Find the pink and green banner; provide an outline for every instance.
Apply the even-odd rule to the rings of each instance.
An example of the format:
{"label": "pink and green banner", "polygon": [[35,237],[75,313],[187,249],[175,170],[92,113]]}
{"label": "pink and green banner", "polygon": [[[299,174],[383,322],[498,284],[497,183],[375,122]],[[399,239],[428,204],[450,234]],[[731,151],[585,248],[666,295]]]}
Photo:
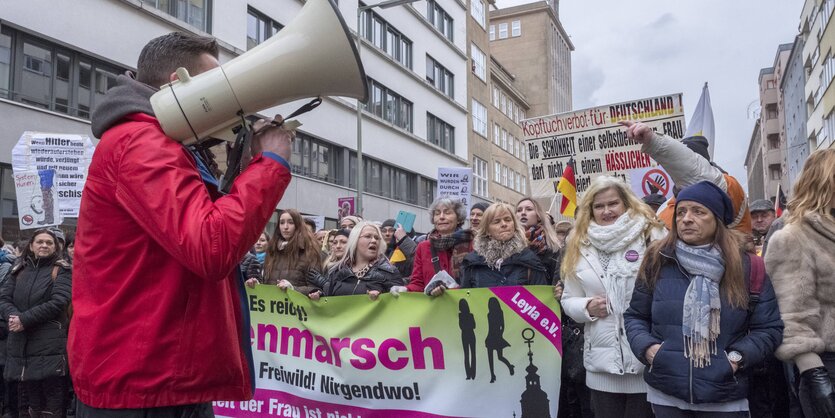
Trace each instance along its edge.
{"label": "pink and green banner", "polygon": [[249,418],[265,417],[338,418],[399,417],[502,417],[533,418],[556,417],[561,367],[561,328],[559,307],[549,286],[509,287],[486,289],[452,290],[435,299],[419,293],[402,294],[398,299],[386,294],[373,302],[366,296],[334,297],[313,301],[294,291],[285,292],[274,286],[260,285],[248,295],[252,317],[251,338],[257,389],[253,400],[241,402],[214,402],[215,412],[218,416]]}

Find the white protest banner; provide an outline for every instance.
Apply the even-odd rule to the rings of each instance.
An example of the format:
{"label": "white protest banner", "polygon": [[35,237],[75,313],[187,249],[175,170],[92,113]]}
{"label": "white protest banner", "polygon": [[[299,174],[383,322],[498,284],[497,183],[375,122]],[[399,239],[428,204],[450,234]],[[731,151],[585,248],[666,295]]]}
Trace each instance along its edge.
{"label": "white protest banner", "polygon": [[54,187],[57,191],[57,204],[61,217],[77,217],[80,205],[80,201],[88,170],[95,148],[89,136],[83,135],[46,133],[25,131],[12,151],[13,173],[55,169]]}
{"label": "white protest banner", "polygon": [[13,175],[17,201],[20,230],[56,225],[61,224],[61,219],[56,201],[56,190],[54,186],[55,170],[50,169],[38,171],[15,171]]}
{"label": "white protest banner", "polygon": [[628,170],[628,176],[630,180],[630,184],[633,191],[640,199],[650,194],[658,194],[663,196],[668,199],[673,196],[673,188],[675,185],[669,174],[660,166],[642,168],[640,169]]}
{"label": "white protest banner", "polygon": [[460,199],[466,208],[469,210],[472,198],[471,197],[472,185],[471,187],[472,173],[472,169],[463,167],[438,167],[437,197],[448,197]]}
{"label": "white protest banner", "polygon": [[683,136],[685,129],[682,95],[678,93],[620,103],[525,120],[522,124],[528,157],[530,191],[533,197],[552,199],[557,193],[557,186],[567,162],[573,157],[575,162],[576,190],[579,198],[589,186],[593,178],[603,174],[622,178],[625,182],[630,183],[630,170],[654,167],[658,164],[641,151],[641,146],[626,137],[626,130],[617,122],[627,120],[644,122],[660,133],[679,139]]}

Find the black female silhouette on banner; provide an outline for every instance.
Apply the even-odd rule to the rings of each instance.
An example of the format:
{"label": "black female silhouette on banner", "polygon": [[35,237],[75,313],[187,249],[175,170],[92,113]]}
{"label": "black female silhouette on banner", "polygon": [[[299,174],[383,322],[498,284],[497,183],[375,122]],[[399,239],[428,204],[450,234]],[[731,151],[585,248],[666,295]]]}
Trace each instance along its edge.
{"label": "black female silhouette on banner", "polygon": [[464,358],[464,365],[466,376],[466,380],[474,380],[476,375],[476,362],[475,333],[476,323],[473,315],[470,311],[469,304],[464,298],[459,301],[459,326],[461,330],[461,335]]}
{"label": "black female silhouette on banner", "polygon": [[514,367],[503,355],[503,349],[511,345],[503,338],[504,328],[504,316],[498,299],[494,297],[488,300],[488,333],[485,342],[488,354],[488,360],[491,376],[491,383],[495,382],[496,378],[494,371],[494,352],[497,352],[498,359],[508,367],[511,377],[514,373]]}

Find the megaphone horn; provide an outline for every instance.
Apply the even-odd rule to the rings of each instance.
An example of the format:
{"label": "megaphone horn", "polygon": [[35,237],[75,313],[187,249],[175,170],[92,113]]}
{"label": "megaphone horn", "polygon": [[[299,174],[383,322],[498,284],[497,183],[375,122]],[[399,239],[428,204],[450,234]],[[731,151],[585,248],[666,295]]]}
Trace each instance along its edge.
{"label": "megaphone horn", "polygon": [[367,80],[356,46],[344,20],[333,0],[308,0],[295,19],[270,39],[219,67],[192,77],[184,67],[177,69],[178,80],[165,85],[151,97],[151,105],[166,135],[185,144],[191,144],[207,138],[217,138],[234,142],[235,136],[232,129],[240,125],[243,117],[277,105],[304,98],[327,96],[339,96],[355,98],[365,103],[368,93]]}

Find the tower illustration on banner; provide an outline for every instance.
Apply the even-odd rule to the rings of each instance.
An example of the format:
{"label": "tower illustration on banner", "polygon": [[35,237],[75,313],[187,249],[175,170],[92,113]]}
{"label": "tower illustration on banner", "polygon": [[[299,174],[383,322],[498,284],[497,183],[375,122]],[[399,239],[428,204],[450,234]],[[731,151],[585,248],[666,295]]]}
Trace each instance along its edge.
{"label": "tower illustration on banner", "polygon": [[547,394],[542,390],[540,382],[540,377],[537,373],[538,369],[533,362],[533,354],[531,348],[535,334],[531,328],[525,328],[522,332],[522,337],[528,346],[528,350],[529,364],[526,369],[527,373],[526,378],[526,389],[523,393],[520,400],[522,412],[521,413],[521,418],[550,418],[550,404]]}

